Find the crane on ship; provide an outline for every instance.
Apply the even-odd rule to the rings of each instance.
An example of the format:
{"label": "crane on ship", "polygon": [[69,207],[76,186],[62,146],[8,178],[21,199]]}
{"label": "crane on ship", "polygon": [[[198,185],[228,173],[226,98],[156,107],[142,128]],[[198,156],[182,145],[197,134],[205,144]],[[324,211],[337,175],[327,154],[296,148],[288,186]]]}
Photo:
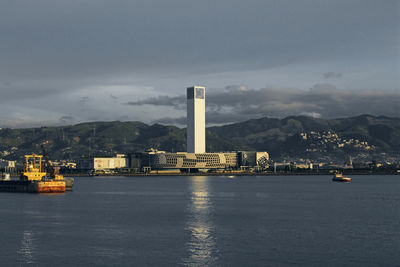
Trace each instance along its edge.
{"label": "crane on ship", "polygon": [[51,179],[58,180],[64,180],[66,183],[66,189],[67,191],[71,191],[73,187],[74,183],[74,178],[65,178],[63,175],[59,174],[59,167],[54,167],[50,160],[49,160],[45,147],[49,142],[47,141],[45,141],[40,144],[45,162],[46,168],[49,175]]}
{"label": "crane on ship", "polygon": [[57,180],[62,180],[64,176],[60,175],[59,174],[59,168],[55,168],[50,161],[46,152],[45,145],[48,144],[48,141],[45,141],[40,144],[42,150],[43,156],[45,160],[45,164],[47,171],[49,174],[50,178]]}

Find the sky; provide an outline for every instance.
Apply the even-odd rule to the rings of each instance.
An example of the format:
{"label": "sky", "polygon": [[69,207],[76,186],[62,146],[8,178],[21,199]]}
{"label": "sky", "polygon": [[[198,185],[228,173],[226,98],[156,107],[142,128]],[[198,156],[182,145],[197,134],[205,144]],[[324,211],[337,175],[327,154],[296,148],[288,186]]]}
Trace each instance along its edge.
{"label": "sky", "polygon": [[198,85],[206,86],[207,123],[211,125],[229,123],[268,116],[279,118],[292,115],[302,115],[325,118],[335,118],[365,114],[400,117],[400,0],[250,0],[246,1],[238,0],[129,0],[125,1],[93,0],[37,0],[33,1],[1,0],[0,5],[0,127],[33,127],[74,124],[91,121],[139,121],[184,126],[186,113],[185,96],[187,86]]}

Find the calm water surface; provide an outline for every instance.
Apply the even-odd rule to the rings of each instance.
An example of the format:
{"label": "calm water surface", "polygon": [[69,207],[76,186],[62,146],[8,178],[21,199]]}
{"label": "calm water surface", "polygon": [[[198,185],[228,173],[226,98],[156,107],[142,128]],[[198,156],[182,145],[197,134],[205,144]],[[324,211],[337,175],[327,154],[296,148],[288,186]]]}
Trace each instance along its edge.
{"label": "calm water surface", "polygon": [[76,178],[74,192],[58,195],[45,195],[1,193],[0,220],[0,266],[235,266],[400,266],[400,176],[355,176],[350,184],[332,183],[329,176],[272,176],[268,177],[96,177]]}

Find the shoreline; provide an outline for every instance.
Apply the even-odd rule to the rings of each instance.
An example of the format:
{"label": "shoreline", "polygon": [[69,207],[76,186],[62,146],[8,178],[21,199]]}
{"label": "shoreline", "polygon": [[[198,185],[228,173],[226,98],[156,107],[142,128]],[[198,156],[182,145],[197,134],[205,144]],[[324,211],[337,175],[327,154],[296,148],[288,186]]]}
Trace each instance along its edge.
{"label": "shoreline", "polygon": [[[135,174],[129,173],[119,173],[105,174],[91,175],[82,173],[78,174],[64,174],[65,177],[86,177],[90,176],[94,177],[98,176],[105,177],[121,176],[130,177],[137,177],[160,176],[300,176],[309,175],[313,176],[324,175],[332,175],[334,174],[329,172],[309,173],[267,173],[263,172],[257,173],[236,173],[227,172],[223,173],[133,173]],[[400,173],[392,172],[341,172],[345,175],[400,175]]]}
{"label": "shoreline", "polygon": [[[139,177],[162,176],[305,176],[332,175],[335,173],[332,171],[327,171],[325,172],[266,172],[235,172],[213,173],[197,172],[199,173],[173,173],[169,172],[151,173],[101,173],[93,175],[86,173],[69,173],[61,174],[65,177],[98,177],[96,176],[105,177],[113,177],[117,176],[134,177]],[[400,175],[400,172],[392,170],[394,171],[384,171],[380,172],[374,171],[342,171],[341,173],[345,175]],[[11,178],[19,178],[19,174],[13,173],[15,174],[11,174]]]}

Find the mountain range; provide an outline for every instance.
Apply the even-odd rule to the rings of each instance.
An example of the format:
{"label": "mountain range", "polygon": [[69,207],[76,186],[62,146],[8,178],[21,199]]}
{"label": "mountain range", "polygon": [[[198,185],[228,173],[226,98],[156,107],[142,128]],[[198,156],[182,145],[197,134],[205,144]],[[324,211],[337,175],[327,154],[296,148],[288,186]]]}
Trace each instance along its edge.
{"label": "mountain range", "polygon": [[[269,151],[272,160],[297,158],[318,159],[324,158],[328,160],[345,158],[349,156],[367,159],[380,158],[396,159],[400,158],[400,118],[396,118],[381,116],[362,115],[356,117],[332,119],[313,118],[304,116],[291,116],[283,119],[267,118],[254,119],[232,124],[207,128],[207,152],[213,152],[243,150]],[[40,144],[44,141],[48,141],[47,147],[48,153],[52,159],[76,159],[89,156],[109,156],[118,153],[129,153],[141,151],[151,148],[172,152],[186,151],[186,129],[158,124],[150,125],[140,122],[127,122],[114,121],[110,122],[89,122],[70,126],[15,129],[5,128],[0,130],[0,158],[12,160],[20,160],[25,154],[36,153],[41,153]]]}

